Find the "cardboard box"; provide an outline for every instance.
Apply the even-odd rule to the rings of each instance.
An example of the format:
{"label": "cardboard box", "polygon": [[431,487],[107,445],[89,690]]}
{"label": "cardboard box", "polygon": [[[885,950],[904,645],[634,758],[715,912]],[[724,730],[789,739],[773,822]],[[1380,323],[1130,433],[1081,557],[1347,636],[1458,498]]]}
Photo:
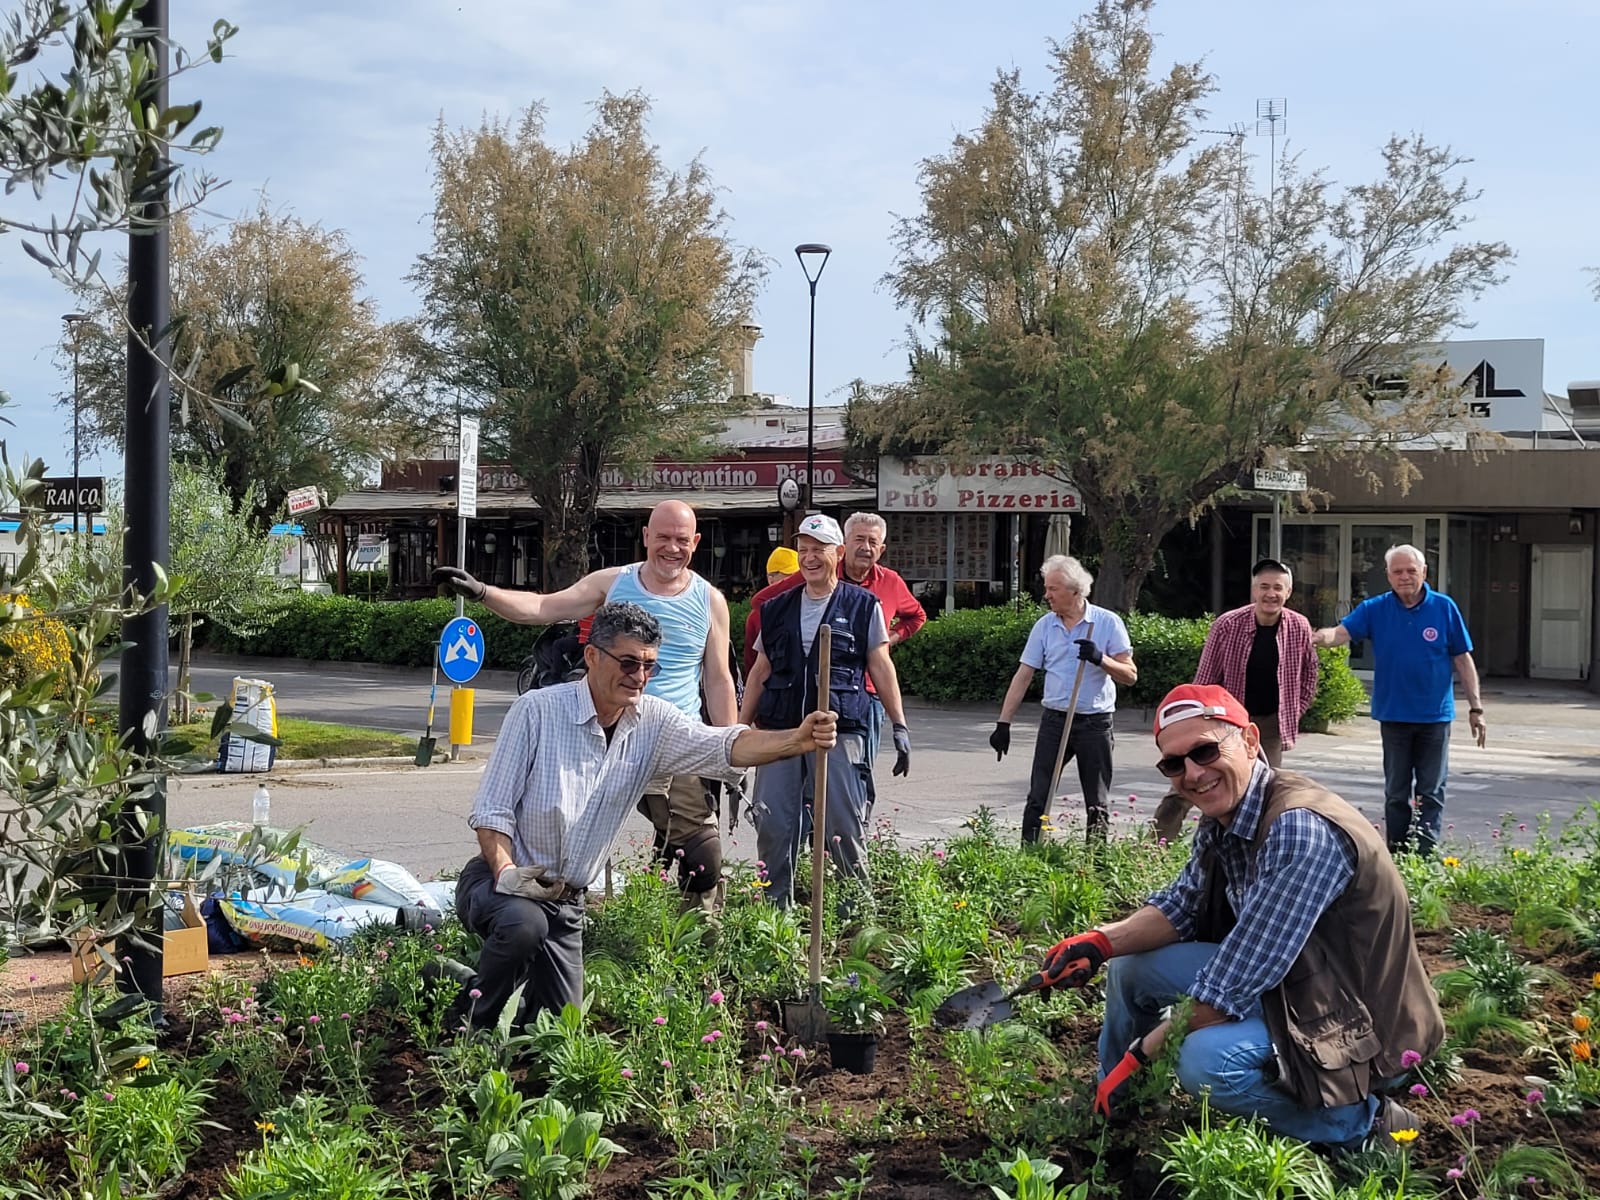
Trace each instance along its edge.
{"label": "cardboard box", "polygon": [[[207,971],[209,963],[207,930],[192,889],[183,890],[181,913],[183,928],[165,930],[163,949],[163,978]],[[73,984],[82,983],[98,972],[104,962],[94,948],[97,935],[85,929],[74,940],[71,964]]]}

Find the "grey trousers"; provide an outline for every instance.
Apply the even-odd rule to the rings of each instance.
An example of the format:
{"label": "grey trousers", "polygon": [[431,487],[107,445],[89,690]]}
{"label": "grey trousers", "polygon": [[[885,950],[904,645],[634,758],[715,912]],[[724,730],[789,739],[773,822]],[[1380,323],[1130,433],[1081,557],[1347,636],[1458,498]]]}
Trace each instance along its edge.
{"label": "grey trousers", "polygon": [[[478,855],[465,865],[456,887],[457,914],[464,927],[484,938],[475,978],[464,985],[455,1007],[477,1029],[493,1026],[517,986],[523,983],[527,1016],[544,1009],[558,1013],[567,1003],[581,1004],[583,985],[583,946],[584,897],[580,894],[560,901],[539,901],[496,893],[487,862]],[[480,993],[476,999],[469,994],[474,989]]]}
{"label": "grey trousers", "polygon": [[[815,754],[806,754],[765,765],[756,770],[752,804],[756,815],[758,855],[766,870],[768,901],[784,908],[792,903],[795,864],[807,822],[805,818],[810,781],[815,767]],[[862,731],[841,732],[827,759],[827,801],[825,834],[830,855],[843,876],[867,880],[864,828],[866,796],[865,736]]]}

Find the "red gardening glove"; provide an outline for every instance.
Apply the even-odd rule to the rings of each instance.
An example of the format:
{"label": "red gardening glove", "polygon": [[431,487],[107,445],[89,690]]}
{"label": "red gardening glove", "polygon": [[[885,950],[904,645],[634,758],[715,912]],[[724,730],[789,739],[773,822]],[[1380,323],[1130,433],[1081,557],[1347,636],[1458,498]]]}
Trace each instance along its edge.
{"label": "red gardening glove", "polygon": [[1112,945],[1104,933],[1098,930],[1092,930],[1058,942],[1046,954],[1039,972],[1041,979],[1041,996],[1047,999],[1049,990],[1054,987],[1080,988],[1089,982],[1107,959],[1113,956]]}
{"label": "red gardening glove", "polygon": [[1148,1065],[1149,1060],[1142,1047],[1142,1038],[1135,1040],[1120,1062],[1106,1074],[1097,1087],[1093,1110],[1109,1119],[1111,1099],[1116,1090],[1142,1067]]}

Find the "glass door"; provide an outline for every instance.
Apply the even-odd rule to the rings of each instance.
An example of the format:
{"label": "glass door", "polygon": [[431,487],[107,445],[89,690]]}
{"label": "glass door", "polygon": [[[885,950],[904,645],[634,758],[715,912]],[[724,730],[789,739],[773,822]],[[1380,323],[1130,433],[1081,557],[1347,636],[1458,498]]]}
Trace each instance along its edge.
{"label": "glass door", "polygon": [[[1352,523],[1350,527],[1349,588],[1346,612],[1370,597],[1381,595],[1389,590],[1384,557],[1389,548],[1401,544],[1418,545],[1416,522],[1394,523]],[[1371,670],[1373,665],[1372,647],[1369,640],[1352,647],[1351,668],[1359,670]]]}

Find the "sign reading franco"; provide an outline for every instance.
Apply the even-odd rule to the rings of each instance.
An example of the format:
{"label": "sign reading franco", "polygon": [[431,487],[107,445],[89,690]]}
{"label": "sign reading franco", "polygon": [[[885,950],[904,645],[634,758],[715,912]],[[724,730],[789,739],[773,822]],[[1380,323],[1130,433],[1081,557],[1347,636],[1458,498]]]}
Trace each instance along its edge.
{"label": "sign reading franco", "polygon": [[1082,496],[1043,460],[1008,456],[994,456],[958,463],[941,456],[919,456],[908,458],[879,458],[878,505],[881,512],[991,512],[1013,511],[1074,513],[1082,510]]}
{"label": "sign reading franco", "polygon": [[29,502],[47,512],[60,513],[80,512],[91,513],[102,511],[104,495],[104,478],[97,476],[80,476],[76,480],[72,477],[46,477],[42,479],[43,488]]}
{"label": "sign reading franco", "polygon": [[309,486],[291,490],[287,495],[287,504],[290,517],[320,510],[322,503],[318,487]]}
{"label": "sign reading franco", "polygon": [[[774,487],[787,480],[803,481],[806,474],[805,459],[766,461],[718,460],[696,463],[658,460],[647,474],[634,477],[614,468],[603,471],[600,478],[601,486],[609,490],[666,490],[707,491]],[[527,491],[526,481],[510,467],[485,465],[476,472],[477,486],[482,491]],[[846,487],[852,482],[841,457],[818,455],[816,459],[816,486],[821,487]]]}

